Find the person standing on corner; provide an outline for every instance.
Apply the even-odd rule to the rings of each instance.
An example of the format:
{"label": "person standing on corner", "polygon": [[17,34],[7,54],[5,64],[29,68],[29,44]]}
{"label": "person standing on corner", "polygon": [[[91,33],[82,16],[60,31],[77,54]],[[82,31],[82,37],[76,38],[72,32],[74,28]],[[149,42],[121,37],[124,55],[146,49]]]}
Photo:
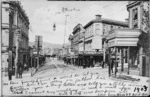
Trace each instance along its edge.
{"label": "person standing on corner", "polygon": [[114,61],[114,59],[112,59],[111,66],[111,70],[113,74]]}
{"label": "person standing on corner", "polygon": [[104,61],[101,61],[102,68],[104,68]]}
{"label": "person standing on corner", "polygon": [[23,66],[20,62],[18,68],[19,78],[22,78]]}

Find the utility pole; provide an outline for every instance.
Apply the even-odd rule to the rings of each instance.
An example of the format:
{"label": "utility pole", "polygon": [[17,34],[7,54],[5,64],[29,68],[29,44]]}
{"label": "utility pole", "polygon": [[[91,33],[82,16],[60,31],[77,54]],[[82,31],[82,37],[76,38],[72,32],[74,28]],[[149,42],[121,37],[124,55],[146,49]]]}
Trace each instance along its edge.
{"label": "utility pole", "polygon": [[124,48],[121,48],[121,72],[125,71],[124,70]]}
{"label": "utility pole", "polygon": [[115,47],[115,76],[116,78],[117,70],[117,47]]}
{"label": "utility pole", "polygon": [[17,31],[17,35],[16,46],[16,52],[15,65],[15,77],[18,78],[18,65],[21,65],[17,63],[20,61],[18,60],[19,56],[19,45],[20,35],[20,31]]}
{"label": "utility pole", "polygon": [[111,75],[111,70],[112,72],[111,65],[111,61],[112,63],[111,58],[111,51],[109,47],[108,50],[108,59],[109,69],[108,67],[109,74],[109,78]]}
{"label": "utility pole", "polygon": [[131,64],[130,59],[130,47],[128,45],[127,55],[128,53],[127,57],[128,55],[128,70],[127,74],[131,73],[130,72],[130,62]]}
{"label": "utility pole", "polygon": [[65,47],[65,43],[66,31],[67,19],[67,17],[70,15],[66,15],[65,20],[65,26],[64,39],[64,45]]}
{"label": "utility pole", "polygon": [[12,27],[13,23],[12,21],[13,17],[12,19],[13,15],[13,11],[10,11],[9,16],[9,58],[8,71],[9,80],[12,80],[12,72],[13,74],[12,67],[12,62],[13,62],[12,58],[12,54],[13,42],[13,33],[12,29],[13,31]]}
{"label": "utility pole", "polygon": [[39,36],[36,38],[38,38],[37,43],[37,68],[39,68]]}

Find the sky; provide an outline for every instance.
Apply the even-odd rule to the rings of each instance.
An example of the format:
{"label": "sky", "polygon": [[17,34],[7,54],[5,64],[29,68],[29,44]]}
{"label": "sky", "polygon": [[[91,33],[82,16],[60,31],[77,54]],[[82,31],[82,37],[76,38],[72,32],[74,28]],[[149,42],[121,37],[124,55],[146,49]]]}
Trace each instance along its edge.
{"label": "sky", "polygon": [[[43,42],[46,42],[56,44],[63,44],[64,42],[64,37],[65,39],[65,43],[68,43],[68,38],[71,33],[72,35],[73,29],[78,23],[79,23],[83,25],[84,26],[85,25],[92,20],[95,19],[95,15],[98,14],[102,15],[102,18],[114,19],[115,20],[125,21],[126,18],[128,18],[128,12],[126,6],[128,3],[128,1],[56,1],[38,0],[21,0],[21,4],[26,13],[29,18],[30,25],[29,36],[29,41],[34,42],[35,40],[35,35],[42,35],[43,39]],[[54,23],[56,25],[56,29],[54,32],[53,27]],[[66,19],[66,15],[68,15],[67,17]],[[65,22],[66,20],[66,24],[65,26]],[[66,33],[65,31],[66,28]]]}

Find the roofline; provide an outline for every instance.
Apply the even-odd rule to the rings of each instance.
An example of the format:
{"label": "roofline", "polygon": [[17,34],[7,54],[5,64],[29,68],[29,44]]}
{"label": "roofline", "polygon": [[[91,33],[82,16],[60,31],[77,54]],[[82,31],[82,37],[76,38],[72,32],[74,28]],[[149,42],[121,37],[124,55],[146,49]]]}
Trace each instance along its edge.
{"label": "roofline", "polygon": [[25,10],[21,7],[21,3],[18,1],[3,1],[4,4],[9,4],[13,6],[13,7],[17,7],[18,11],[20,11],[20,12],[26,21],[27,21],[28,25],[30,24],[29,19],[26,13],[25,14]]}
{"label": "roofline", "polygon": [[127,4],[129,5],[126,5],[127,10],[129,10],[129,8],[130,8],[141,3],[141,1],[132,1],[134,2]]}
{"label": "roofline", "polygon": [[78,25],[82,25],[79,23],[78,23],[73,29],[74,31],[76,27],[77,29]]}
{"label": "roofline", "polygon": [[73,30],[72,34],[76,34],[74,33],[77,32],[78,29],[79,31],[80,27],[79,25],[83,25],[79,23],[79,24],[76,25]]}
{"label": "roofline", "polygon": [[103,23],[112,24],[119,25],[123,26],[128,27],[128,23],[126,22],[115,20],[102,18],[101,20],[92,20],[84,26],[85,29],[94,23],[101,23],[99,22]]}

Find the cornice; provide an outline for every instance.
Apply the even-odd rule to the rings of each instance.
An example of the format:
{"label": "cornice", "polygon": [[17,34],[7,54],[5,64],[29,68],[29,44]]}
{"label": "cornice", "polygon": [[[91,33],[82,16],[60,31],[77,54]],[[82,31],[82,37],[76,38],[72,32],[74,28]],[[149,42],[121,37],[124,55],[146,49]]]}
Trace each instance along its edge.
{"label": "cornice", "polygon": [[126,6],[127,8],[128,11],[129,9],[130,8],[134,6],[138,5],[142,2],[140,1],[135,1],[131,3],[130,3]]}

